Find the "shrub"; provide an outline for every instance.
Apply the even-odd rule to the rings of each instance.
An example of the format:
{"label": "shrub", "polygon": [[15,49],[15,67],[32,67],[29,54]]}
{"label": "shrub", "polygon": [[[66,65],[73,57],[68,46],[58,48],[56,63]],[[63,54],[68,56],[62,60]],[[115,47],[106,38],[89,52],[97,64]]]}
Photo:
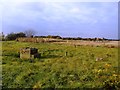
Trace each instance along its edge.
{"label": "shrub", "polygon": [[11,33],[6,36],[6,40],[14,40],[19,37],[26,37],[24,33],[22,32],[18,33]]}

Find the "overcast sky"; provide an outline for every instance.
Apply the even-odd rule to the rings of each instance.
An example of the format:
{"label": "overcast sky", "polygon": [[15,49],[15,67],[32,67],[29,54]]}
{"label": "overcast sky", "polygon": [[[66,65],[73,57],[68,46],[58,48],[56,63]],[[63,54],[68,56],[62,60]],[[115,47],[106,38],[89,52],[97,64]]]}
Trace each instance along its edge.
{"label": "overcast sky", "polygon": [[[1,4],[2,6],[2,11],[1,15],[0,20],[2,20],[2,31],[6,34],[10,33],[11,32],[23,32],[26,30],[31,29],[35,30],[37,35],[58,35],[63,36],[82,37],[97,37],[114,38],[118,38],[118,3],[116,2],[80,2],[73,0],[70,1],[72,2],[55,2],[55,0],[51,2],[47,2],[39,1],[31,0],[26,2],[22,0],[17,2],[16,0],[16,2],[13,0],[11,2],[7,0],[3,0]],[[1,11],[1,7],[0,9]],[[1,25],[1,21],[0,23]]]}

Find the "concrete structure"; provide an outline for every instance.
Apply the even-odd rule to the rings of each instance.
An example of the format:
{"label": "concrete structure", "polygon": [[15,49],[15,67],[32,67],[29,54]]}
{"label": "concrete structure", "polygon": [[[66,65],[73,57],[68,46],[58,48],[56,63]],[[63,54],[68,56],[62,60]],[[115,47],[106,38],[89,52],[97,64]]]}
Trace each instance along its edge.
{"label": "concrete structure", "polygon": [[25,48],[21,48],[20,51],[20,58],[23,59],[30,59],[39,58],[40,56],[39,52],[38,54],[38,49],[34,48],[31,48],[27,47]]}

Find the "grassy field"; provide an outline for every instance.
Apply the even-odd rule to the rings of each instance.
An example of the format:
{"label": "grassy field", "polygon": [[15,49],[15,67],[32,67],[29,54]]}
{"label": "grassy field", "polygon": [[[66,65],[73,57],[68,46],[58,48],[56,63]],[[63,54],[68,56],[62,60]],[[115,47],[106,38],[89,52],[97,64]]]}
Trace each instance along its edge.
{"label": "grassy field", "polygon": [[[79,46],[75,47],[71,45],[64,45],[49,43],[28,43],[22,42],[8,41],[4,41],[6,42],[2,42],[2,74],[3,80],[2,82],[3,88],[105,88],[120,89],[120,76],[118,73],[118,49],[116,48],[109,48],[100,46],[96,47],[88,46]],[[33,61],[27,60],[21,60],[19,57],[19,52],[20,48],[24,47],[28,47],[27,46],[31,47],[35,47],[39,49],[39,53],[41,53],[41,58],[37,59]],[[66,57],[65,53],[68,52],[67,56]],[[102,58],[102,60],[98,60],[101,58]]]}

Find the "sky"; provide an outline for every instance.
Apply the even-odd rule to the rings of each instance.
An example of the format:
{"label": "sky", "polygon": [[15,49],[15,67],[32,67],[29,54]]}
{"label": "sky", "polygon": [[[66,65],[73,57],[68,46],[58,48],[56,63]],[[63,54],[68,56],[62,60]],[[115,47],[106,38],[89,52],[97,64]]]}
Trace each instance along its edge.
{"label": "sky", "polygon": [[2,25],[2,28],[1,28],[4,34],[7,34],[13,32],[17,33],[18,32],[23,32],[30,29],[34,30],[36,33],[36,35],[57,35],[65,37],[96,37],[117,39],[118,37],[118,2],[107,2],[109,1],[103,2],[99,2],[101,1],[96,2],[95,0],[90,2],[86,1],[87,2],[81,2],[76,0],[64,1],[60,0],[54,1],[56,0],[51,1],[39,0],[33,0],[25,1],[21,0],[14,1],[16,0],[2,0],[0,3],[0,25]]}

